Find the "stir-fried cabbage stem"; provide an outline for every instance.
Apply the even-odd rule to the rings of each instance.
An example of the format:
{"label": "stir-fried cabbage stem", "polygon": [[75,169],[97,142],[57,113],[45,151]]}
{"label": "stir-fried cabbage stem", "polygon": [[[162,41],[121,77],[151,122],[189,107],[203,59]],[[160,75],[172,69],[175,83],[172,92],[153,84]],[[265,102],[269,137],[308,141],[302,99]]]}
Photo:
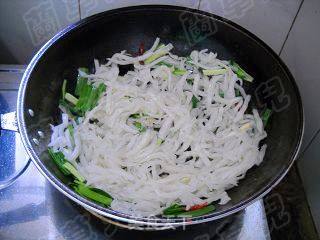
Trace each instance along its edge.
{"label": "stir-fried cabbage stem", "polygon": [[[142,55],[137,57],[131,56],[124,51],[113,55],[106,64],[101,64],[95,59],[95,74],[88,74],[79,70],[81,76],[87,78],[95,87],[102,83],[106,85],[106,91],[95,107],[81,118],[73,119],[65,113],[62,114],[62,124],[52,127],[53,133],[49,146],[55,151],[61,151],[87,181],[87,184],[108,192],[113,198],[111,209],[137,216],[147,216],[161,214],[163,210],[175,203],[185,205],[187,209],[196,204],[210,203],[217,200],[219,204],[226,204],[230,199],[226,190],[236,186],[239,180],[244,178],[246,171],[255,165],[259,165],[265,156],[266,144],[259,148],[259,142],[267,136],[256,108],[249,113],[247,109],[251,96],[246,94],[242,86],[242,81],[232,69],[229,62],[217,59],[217,54],[205,50],[192,52],[188,58],[173,55],[170,50],[174,47],[170,44],[159,47],[159,39],[156,40],[152,47]],[[134,68],[123,76],[119,76],[119,65],[133,64]],[[74,129],[72,137],[68,128],[71,123]]]}

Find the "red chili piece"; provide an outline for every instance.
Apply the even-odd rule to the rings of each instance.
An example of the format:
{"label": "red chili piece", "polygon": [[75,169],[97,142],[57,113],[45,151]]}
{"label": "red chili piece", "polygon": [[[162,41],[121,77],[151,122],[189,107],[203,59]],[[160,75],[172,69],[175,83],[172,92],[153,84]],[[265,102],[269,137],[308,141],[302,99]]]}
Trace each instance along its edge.
{"label": "red chili piece", "polygon": [[202,208],[208,205],[208,203],[206,202],[202,204],[198,204],[190,207],[189,211],[197,210]]}

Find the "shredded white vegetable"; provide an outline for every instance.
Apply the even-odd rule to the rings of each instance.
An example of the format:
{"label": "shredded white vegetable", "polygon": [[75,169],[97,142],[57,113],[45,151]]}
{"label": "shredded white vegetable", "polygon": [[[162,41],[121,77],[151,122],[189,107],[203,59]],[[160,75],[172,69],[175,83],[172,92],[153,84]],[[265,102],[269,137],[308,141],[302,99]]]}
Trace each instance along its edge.
{"label": "shredded white vegetable", "polygon": [[[80,73],[96,85],[104,83],[107,89],[97,106],[76,122],[69,117],[66,113],[62,113],[62,124],[52,127],[51,141],[49,145],[55,151],[63,152],[67,160],[73,163],[90,185],[108,192],[114,199],[111,205],[112,209],[137,216],[147,216],[160,214],[164,209],[175,203],[186,205],[187,209],[196,204],[209,203],[216,201],[223,205],[230,200],[226,190],[236,186],[250,168],[261,163],[265,153],[266,145],[259,147],[259,142],[267,136],[257,110],[248,113],[248,105],[250,101],[250,95],[246,95],[242,82],[230,68],[228,62],[217,59],[217,54],[205,50],[192,52],[189,59],[169,53],[173,46],[169,44],[158,49],[159,39],[157,39],[152,47],[141,56],[133,57],[123,52],[114,54],[104,66],[95,60],[95,74]],[[226,73],[214,76],[204,76],[201,69],[223,69],[227,69]],[[134,64],[134,69],[123,76],[119,76],[119,65]],[[140,63],[160,52],[161,57],[146,65]],[[67,127],[69,123],[74,126],[73,140]],[[174,75],[174,69],[187,70],[181,75]],[[160,65],[159,62],[164,62],[173,66]]]}

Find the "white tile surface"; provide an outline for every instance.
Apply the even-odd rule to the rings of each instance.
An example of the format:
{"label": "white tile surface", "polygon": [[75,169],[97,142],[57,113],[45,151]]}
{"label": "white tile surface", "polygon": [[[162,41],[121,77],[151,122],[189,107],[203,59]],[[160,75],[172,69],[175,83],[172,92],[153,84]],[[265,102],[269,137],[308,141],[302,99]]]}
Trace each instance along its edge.
{"label": "white tile surface", "polygon": [[320,135],[318,135],[306,152],[302,159],[299,160],[298,165],[303,182],[304,187],[307,197],[312,215],[318,232],[320,232]]}
{"label": "white tile surface", "polygon": [[175,5],[186,7],[194,8],[198,8],[199,2],[199,0],[146,0],[142,1],[136,0],[80,0],[81,15],[81,19],[97,13],[112,9],[130,6],[140,5],[153,4]]}
{"label": "white tile surface", "polygon": [[263,40],[274,49],[277,53],[279,52],[300,4],[301,0],[224,0],[201,0],[200,9],[209,12],[219,15],[235,22],[247,29]]}
{"label": "white tile surface", "polygon": [[[305,125],[305,130],[304,145],[309,142],[314,134],[320,127],[319,91],[320,87],[319,69],[320,63],[320,49],[319,45],[320,33],[320,29],[319,25],[320,21],[320,1],[316,0],[305,0],[287,41],[281,55],[282,58],[290,69],[296,80],[299,87],[302,98],[305,111],[305,116],[306,120]],[[320,175],[320,168],[319,170],[319,177]]]}
{"label": "white tile surface", "polygon": [[[287,64],[294,76],[299,86],[305,110],[305,129],[304,146],[309,142],[314,134],[320,127],[320,113],[319,102],[320,79],[319,75],[320,57],[320,49],[319,45],[320,33],[320,1],[316,0],[305,0],[302,6],[298,16],[283,50],[281,56]],[[307,196],[318,232],[320,232],[320,135],[319,135],[308,149],[302,159],[299,160],[299,168],[301,176],[303,180]]]}
{"label": "white tile surface", "polygon": [[56,33],[67,25],[80,19],[77,0],[28,0],[0,0],[0,63],[17,63],[24,64],[28,63],[36,51],[49,39]]}

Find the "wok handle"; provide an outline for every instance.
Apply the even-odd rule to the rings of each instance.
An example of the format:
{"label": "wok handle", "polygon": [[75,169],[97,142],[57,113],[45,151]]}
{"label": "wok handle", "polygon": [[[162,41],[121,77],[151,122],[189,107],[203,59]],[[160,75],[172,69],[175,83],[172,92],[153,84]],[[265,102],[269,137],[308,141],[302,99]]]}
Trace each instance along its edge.
{"label": "wok handle", "polygon": [[[6,130],[15,132],[19,132],[17,123],[16,112],[10,112],[8,113],[0,114],[0,135],[2,131],[2,130]],[[31,159],[29,158],[26,162],[24,166],[22,168],[15,172],[7,178],[5,180],[1,180],[0,183],[0,190],[1,190],[9,186],[15,182],[25,171],[28,167],[30,165]]]}
{"label": "wok handle", "polygon": [[18,127],[17,123],[16,112],[8,112],[10,113],[5,113],[0,115],[0,131],[5,130],[11,131],[18,132]]}

